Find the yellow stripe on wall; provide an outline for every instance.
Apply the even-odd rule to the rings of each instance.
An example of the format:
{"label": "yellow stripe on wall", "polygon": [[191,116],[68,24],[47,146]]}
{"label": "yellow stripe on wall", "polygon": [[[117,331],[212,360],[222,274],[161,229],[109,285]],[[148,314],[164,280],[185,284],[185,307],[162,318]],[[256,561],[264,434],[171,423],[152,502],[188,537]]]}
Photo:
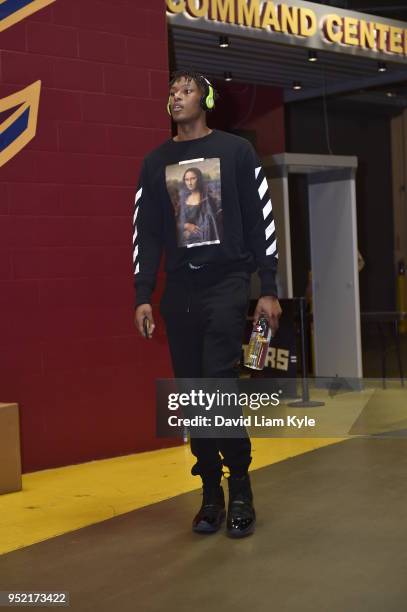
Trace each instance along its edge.
{"label": "yellow stripe on wall", "polygon": [[[57,0],[33,0],[29,4],[17,10],[13,13],[7,17],[0,21],[0,32],[1,32],[12,26],[22,20],[28,17],[38,11],[55,2]],[[6,0],[1,0],[1,4]]]}

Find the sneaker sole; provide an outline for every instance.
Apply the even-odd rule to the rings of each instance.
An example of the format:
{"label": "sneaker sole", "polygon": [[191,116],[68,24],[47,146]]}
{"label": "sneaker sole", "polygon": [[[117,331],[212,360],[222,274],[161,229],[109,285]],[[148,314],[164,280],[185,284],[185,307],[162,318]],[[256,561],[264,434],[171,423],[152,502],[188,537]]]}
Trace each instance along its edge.
{"label": "sneaker sole", "polygon": [[192,527],[192,531],[196,533],[205,533],[203,534],[213,533],[217,532],[221,527],[226,517],[226,510],[221,516],[220,520],[217,526],[214,526],[204,521],[200,521],[197,525]]}

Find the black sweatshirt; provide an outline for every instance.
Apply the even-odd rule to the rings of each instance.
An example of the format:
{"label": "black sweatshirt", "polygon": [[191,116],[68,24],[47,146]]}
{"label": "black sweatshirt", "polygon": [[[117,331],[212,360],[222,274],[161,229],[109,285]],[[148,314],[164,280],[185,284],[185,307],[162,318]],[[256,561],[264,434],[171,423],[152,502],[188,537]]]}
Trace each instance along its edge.
{"label": "black sweatshirt", "polygon": [[133,222],[133,256],[136,305],[150,303],[162,252],[165,251],[165,267],[168,277],[182,278],[188,268],[212,270],[258,270],[261,281],[261,295],[277,295],[275,278],[278,260],[276,235],[271,200],[265,175],[255,151],[247,139],[218,130],[214,130],[206,136],[188,141],[175,141],[171,138],[146,156],[143,163],[136,195]]}

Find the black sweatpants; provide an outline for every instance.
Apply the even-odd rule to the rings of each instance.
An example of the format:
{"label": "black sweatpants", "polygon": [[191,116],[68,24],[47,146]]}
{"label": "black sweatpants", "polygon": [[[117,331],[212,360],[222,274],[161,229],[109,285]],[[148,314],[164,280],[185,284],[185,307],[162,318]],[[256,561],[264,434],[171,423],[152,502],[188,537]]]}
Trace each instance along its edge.
{"label": "black sweatpants", "polygon": [[[237,378],[242,348],[242,342],[249,300],[250,273],[245,271],[229,272],[222,276],[222,271],[209,273],[204,269],[188,270],[183,278],[175,280],[168,277],[160,308],[165,323],[175,378]],[[197,461],[190,472],[208,478],[215,476],[222,470],[222,464],[229,468],[230,472],[237,475],[244,473],[251,463],[251,443],[245,428],[240,438],[202,438],[190,436],[191,450]]]}

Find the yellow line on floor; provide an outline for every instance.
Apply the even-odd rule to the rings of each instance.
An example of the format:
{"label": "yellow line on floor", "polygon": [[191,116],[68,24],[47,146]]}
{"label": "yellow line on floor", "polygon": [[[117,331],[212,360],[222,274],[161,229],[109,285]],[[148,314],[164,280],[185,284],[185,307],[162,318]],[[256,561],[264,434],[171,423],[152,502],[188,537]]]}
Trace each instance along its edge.
{"label": "yellow line on floor", "polygon": [[[202,484],[199,478],[189,474],[194,461],[188,445],[176,447],[76,465],[26,474],[23,477],[23,491],[0,496],[0,555],[113,517],[199,488]],[[340,441],[340,439],[280,439],[258,438],[252,440],[252,462],[250,470],[254,470],[315,449]]]}

